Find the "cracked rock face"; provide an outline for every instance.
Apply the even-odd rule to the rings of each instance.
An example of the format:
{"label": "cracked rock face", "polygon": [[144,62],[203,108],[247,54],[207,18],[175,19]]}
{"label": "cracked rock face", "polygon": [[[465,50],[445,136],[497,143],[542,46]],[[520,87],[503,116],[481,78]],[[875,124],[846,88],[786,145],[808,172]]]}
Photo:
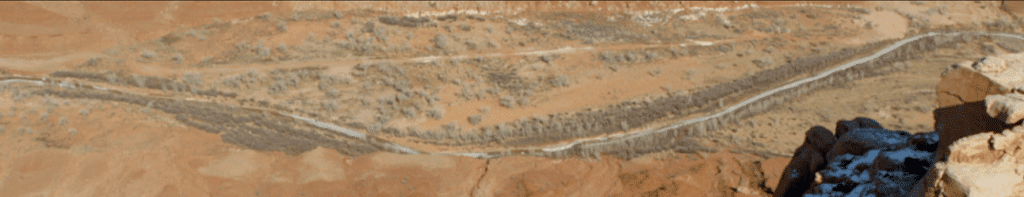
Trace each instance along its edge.
{"label": "cracked rock face", "polygon": [[960,139],[950,147],[951,153],[948,161],[945,165],[944,176],[940,184],[945,195],[996,196],[1019,196],[1024,195],[1024,126],[1018,126],[1011,130],[1003,130],[1002,134],[994,133],[983,133]]}
{"label": "cracked rock face", "polygon": [[940,161],[912,190],[912,196],[1024,196],[1024,134],[1024,127],[1019,123],[1024,117],[1024,93],[1021,88],[1024,83],[1024,53],[985,58],[973,63],[962,63],[943,74],[943,78],[937,88],[939,109],[935,111],[936,129],[940,132],[941,138],[936,158]]}
{"label": "cracked rock face", "polygon": [[[949,153],[948,146],[958,139],[975,134],[991,131],[1000,131],[1008,128],[1006,124],[1007,119],[1000,120],[989,116],[991,108],[998,112],[1006,112],[1008,108],[1001,105],[986,104],[987,97],[994,95],[1004,95],[1012,92],[1013,88],[1020,86],[1022,77],[1020,73],[1024,68],[1020,61],[1024,56],[1019,54],[994,57],[987,57],[975,62],[966,62],[955,65],[942,74],[942,78],[936,88],[938,109],[934,111],[935,127],[941,137],[937,152],[939,160],[944,160]],[[995,97],[987,100],[1001,100],[1002,97]]]}
{"label": "cracked rock face", "polygon": [[972,66],[972,68],[1001,85],[1008,88],[1013,88],[1024,83],[1024,57],[1024,53],[1019,53],[1017,54],[1012,54],[990,57],[986,57],[976,62]]}
{"label": "cracked rock face", "polygon": [[985,101],[988,115],[1002,121],[1007,124],[1013,124],[1018,122],[1024,118],[1024,94],[1010,93],[1009,94],[997,95],[990,95],[985,98]]}

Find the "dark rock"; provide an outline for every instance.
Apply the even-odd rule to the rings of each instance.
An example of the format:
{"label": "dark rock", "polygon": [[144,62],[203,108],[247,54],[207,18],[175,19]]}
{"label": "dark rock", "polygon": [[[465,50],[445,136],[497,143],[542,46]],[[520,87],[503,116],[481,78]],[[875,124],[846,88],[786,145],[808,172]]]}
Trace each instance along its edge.
{"label": "dark rock", "polygon": [[861,155],[871,149],[894,150],[906,145],[910,134],[904,131],[896,131],[877,128],[861,128],[851,130],[846,134],[844,134],[827,154],[826,158],[830,161],[837,156],[846,154]]}
{"label": "dark rock", "polygon": [[846,133],[852,130],[859,128],[875,128],[882,129],[883,127],[877,122],[871,119],[863,117],[858,117],[853,120],[847,121],[838,121],[836,124],[835,134],[836,138],[841,138]]}
{"label": "dark rock", "polygon": [[914,134],[910,137],[908,145],[915,147],[916,150],[931,152],[935,152],[938,148],[939,136],[939,132],[929,132],[925,133],[920,133]]}
{"label": "dark rock", "polygon": [[813,148],[818,152],[824,154],[831,150],[833,145],[837,142],[837,138],[827,128],[820,126],[814,126],[806,132],[805,140],[803,144],[808,145]]}
{"label": "dark rock", "polygon": [[826,165],[824,158],[821,153],[807,144],[803,144],[796,152],[793,158],[784,170],[777,187],[777,190],[774,194],[775,197],[782,197],[801,196],[814,184],[815,173]]}

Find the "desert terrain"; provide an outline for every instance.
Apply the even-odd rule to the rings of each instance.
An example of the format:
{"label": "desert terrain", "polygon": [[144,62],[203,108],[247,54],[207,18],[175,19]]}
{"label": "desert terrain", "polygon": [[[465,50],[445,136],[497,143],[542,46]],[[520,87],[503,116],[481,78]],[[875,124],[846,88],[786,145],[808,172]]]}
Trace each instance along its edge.
{"label": "desert terrain", "polygon": [[1022,3],[989,1],[957,2],[749,2],[745,1],[701,2],[262,2],[0,2],[0,146],[0,196],[773,196],[785,167],[813,125],[832,129],[837,121],[865,117],[876,120],[884,127],[913,134],[936,131],[933,111],[938,108],[936,86],[949,66],[989,56],[1024,52]]}

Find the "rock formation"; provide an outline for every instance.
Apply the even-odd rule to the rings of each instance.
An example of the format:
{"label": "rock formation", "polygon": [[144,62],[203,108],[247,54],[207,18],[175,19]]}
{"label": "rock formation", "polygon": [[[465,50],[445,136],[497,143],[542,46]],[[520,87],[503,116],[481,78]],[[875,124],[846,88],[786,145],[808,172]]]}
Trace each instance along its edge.
{"label": "rock formation", "polygon": [[[912,135],[903,131],[885,130],[874,120],[860,117],[850,121],[838,121],[836,128],[836,136],[832,136],[830,131],[824,127],[816,126],[807,131],[804,144],[798,148],[794,157],[783,173],[774,196],[802,196],[806,194],[827,196],[851,194],[862,195],[874,194],[882,196],[907,194],[918,180],[928,172],[933,161],[933,153],[938,142],[938,133],[932,132]],[[822,178],[819,184],[815,183],[815,172],[821,173]]]}
{"label": "rock formation", "polygon": [[[948,153],[947,147],[955,140],[967,136],[987,131],[1000,131],[1005,129],[1001,121],[989,117],[984,102],[986,95],[998,95],[1008,93],[1008,89],[968,66],[962,66],[954,65],[944,73],[936,89],[938,107],[933,114],[935,121],[935,129],[941,134],[938,153],[939,160],[943,160]],[[971,65],[970,61],[959,65]]]}
{"label": "rock formation", "polygon": [[996,95],[990,95],[985,98],[988,115],[1002,121],[1006,124],[1013,124],[1018,122],[1022,119],[1024,119],[1024,94],[1010,93],[1012,94]]}
{"label": "rock formation", "polygon": [[798,196],[803,194],[815,181],[815,173],[826,165],[824,158],[826,151],[830,150],[836,139],[827,128],[816,126],[807,131],[804,143],[796,151],[793,158],[784,171],[780,179],[775,196]]}
{"label": "rock formation", "polygon": [[[990,91],[982,92],[951,94],[961,97],[969,97],[973,99],[984,97],[984,105],[979,108],[975,105],[966,113],[958,116],[954,114],[942,114],[952,119],[959,117],[969,120],[974,120],[972,130],[958,132],[949,128],[941,129],[943,142],[950,143],[942,149],[948,151],[928,176],[916,185],[914,196],[1024,196],[1024,140],[1024,127],[1019,123],[1024,116],[1024,93],[1020,90],[1024,82],[1024,54],[1013,54],[996,57],[988,57],[974,63],[968,68],[961,66],[957,72],[975,76],[974,80],[959,83],[944,77],[943,81],[950,81],[945,88],[940,82],[939,89],[971,87],[963,84],[988,84]],[[955,125],[959,122],[941,122],[945,125]],[[984,110],[985,115],[978,115],[979,110]],[[940,105],[944,104],[940,93]],[[941,120],[936,119],[936,124],[940,125]],[[945,138],[948,136],[958,136],[955,138]]]}
{"label": "rock formation", "polygon": [[[911,134],[903,131],[886,130],[875,121],[865,118],[836,122],[835,138],[825,138],[820,135],[828,130],[817,126],[807,132],[807,138],[783,173],[775,196],[1020,196],[1024,195],[1024,127],[1020,124],[1024,116],[1024,53],[993,57],[987,57],[975,62],[967,62],[952,66],[942,75],[942,79],[936,89],[938,96],[938,109],[934,111],[936,132]],[[821,177],[819,183],[814,181],[814,172],[820,173]]]}

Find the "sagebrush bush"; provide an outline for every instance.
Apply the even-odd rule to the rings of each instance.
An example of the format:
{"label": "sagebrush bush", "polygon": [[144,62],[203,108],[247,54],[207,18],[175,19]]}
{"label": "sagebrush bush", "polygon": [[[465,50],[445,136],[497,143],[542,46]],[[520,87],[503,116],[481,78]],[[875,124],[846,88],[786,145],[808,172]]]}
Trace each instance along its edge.
{"label": "sagebrush bush", "polygon": [[441,110],[437,109],[432,109],[428,110],[426,115],[434,119],[438,119],[438,120],[443,118],[443,113]]}
{"label": "sagebrush bush", "polygon": [[570,86],[568,77],[564,75],[560,75],[558,76],[553,77],[550,79],[550,83],[555,87],[568,87]]}
{"label": "sagebrush bush", "polygon": [[516,104],[512,97],[507,97],[507,96],[505,97],[500,98],[500,104],[505,107],[512,109],[516,108]]}

